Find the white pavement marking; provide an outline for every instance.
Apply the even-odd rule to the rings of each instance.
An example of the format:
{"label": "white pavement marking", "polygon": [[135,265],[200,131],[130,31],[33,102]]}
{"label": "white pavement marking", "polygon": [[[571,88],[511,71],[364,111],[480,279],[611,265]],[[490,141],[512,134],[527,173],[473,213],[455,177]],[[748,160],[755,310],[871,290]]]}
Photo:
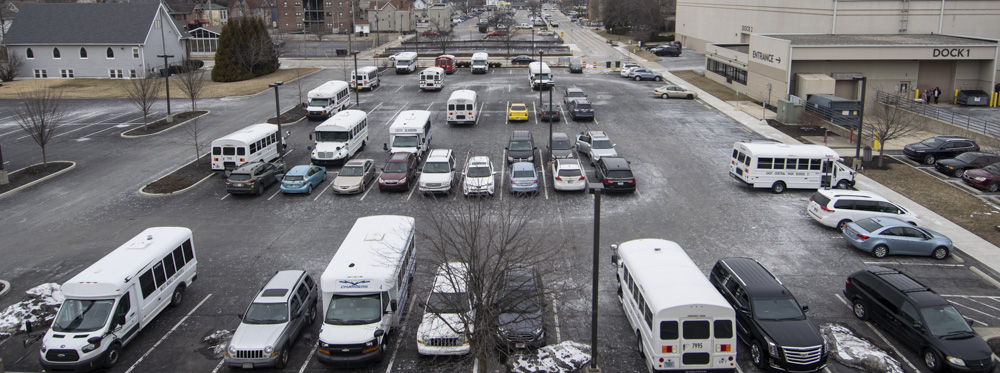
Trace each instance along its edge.
{"label": "white pavement marking", "polygon": [[434,103],[433,100],[428,106],[426,110],[429,111],[430,111]]}
{"label": "white pavement marking", "polygon": [[538,115],[539,117],[539,112],[540,108],[536,108],[536,107],[533,100],[532,103],[532,110],[535,114],[535,124],[537,125],[539,124],[539,120]]}
{"label": "white pavement marking", "polygon": [[407,106],[408,102],[403,105],[402,105],[399,110],[396,111],[389,119],[385,124],[387,126],[391,123],[398,114]]}
{"label": "white pavement marking", "polygon": [[505,124],[509,125],[510,123],[509,118],[510,114],[509,116],[510,101],[507,101],[506,105],[507,111],[505,115]]}
{"label": "white pavement marking", "polygon": [[557,344],[562,342],[561,337],[561,332],[559,320],[558,315],[558,299],[553,298],[553,311],[555,327],[556,337],[556,342]]}
{"label": "white pavement marking", "polygon": [[[919,371],[909,360],[904,357],[896,347],[892,344],[879,332],[870,323],[866,321],[861,321],[866,325],[874,332],[895,352],[897,356],[901,359],[915,372]],[[850,309],[853,315],[853,310],[851,306],[839,293],[835,293],[835,296]]]}
{"label": "white pavement marking", "polygon": [[980,270],[974,266],[970,266],[969,269],[994,286],[998,288],[1000,288],[1000,282],[999,282]]}
{"label": "white pavement marking", "polygon": [[312,360],[312,358],[316,352],[318,348],[319,341],[317,340],[312,349],[308,355],[306,360],[304,362],[300,368],[299,373],[303,373],[308,365]]}
{"label": "white pavement marking", "polygon": [[[545,160],[541,161],[542,165],[541,167],[542,181],[542,186],[545,199],[549,199],[548,192],[546,171],[545,173],[546,166],[545,165]],[[541,152],[539,152],[539,155],[541,155]]]}
{"label": "white pavement marking", "polygon": [[[958,302],[954,300],[950,300],[950,303],[956,304],[963,307],[975,312],[997,319],[998,317],[995,316]],[[962,315],[969,319],[974,321],[974,322],[982,324],[984,326],[990,326],[987,324],[982,322],[967,316],[968,315]],[[980,302],[975,302],[984,305],[986,305]],[[996,309],[995,307],[987,307],[991,308]],[[975,301],[971,299],[970,300]]]}
{"label": "white pavement marking", "polygon": [[227,192],[221,199],[220,197],[220,201],[225,199],[229,197],[231,194]]}
{"label": "white pavement marking", "polygon": [[394,91],[394,93],[398,93],[403,87],[402,85]]}
{"label": "white pavement marking", "polygon": [[269,201],[274,198],[274,197],[280,193],[281,193],[280,189],[280,185],[279,188],[279,189],[272,194],[267,200]]}
{"label": "white pavement marking", "polygon": [[368,112],[369,115],[373,114],[371,113],[373,112],[383,105],[384,102],[381,102],[369,111]]}
{"label": "white pavement marking", "polygon": [[212,373],[215,373],[219,371],[225,362],[225,360],[223,357],[217,365],[212,371]]}
{"label": "white pavement marking", "polygon": [[507,149],[505,149],[503,153],[502,160],[501,158],[502,170],[500,176],[500,181],[501,181],[498,195],[501,202],[504,194],[504,186],[508,184],[504,180],[506,174],[507,156]]}
{"label": "white pavement marking", "polygon": [[[407,201],[409,201],[414,193],[415,193],[415,190],[417,190],[419,185],[415,185],[415,186],[409,188],[410,190],[410,192],[407,198]],[[407,182],[410,183],[410,181],[408,178]],[[416,177],[415,173],[413,177]]]}
{"label": "white pavement marking", "polygon": [[956,267],[965,267],[964,265],[960,264],[929,263],[913,263],[891,262],[885,262],[865,261],[864,264],[869,265],[877,265],[881,266],[890,265],[920,266],[933,266],[953,268]]}
{"label": "white pavement marking", "polygon": [[366,189],[360,199],[362,202],[366,196],[367,196],[369,191],[372,190],[373,186],[374,185],[378,183],[377,181],[381,174],[380,172],[379,174],[374,176],[371,183]]}
{"label": "white pavement marking", "polygon": [[[386,370],[387,373],[391,371],[397,352],[400,350],[399,347],[403,339],[401,338],[397,338],[396,346],[394,347],[393,352]],[[410,301],[406,313],[407,316],[412,315],[413,304],[416,302]],[[405,330],[406,330],[407,324],[404,322],[400,330],[397,334],[403,335]]]}
{"label": "white pavement marking", "polygon": [[125,373],[129,373],[133,371],[137,365],[141,363],[144,359],[174,331],[182,324],[199,308],[213,295],[209,294],[176,324],[159,340],[136,361]]}
{"label": "white pavement marking", "polygon": [[322,191],[315,197],[314,196],[314,201],[318,200],[327,190],[331,188],[333,184],[334,184],[332,179],[330,179],[329,174],[329,172],[327,178],[329,181],[326,187],[324,187]]}

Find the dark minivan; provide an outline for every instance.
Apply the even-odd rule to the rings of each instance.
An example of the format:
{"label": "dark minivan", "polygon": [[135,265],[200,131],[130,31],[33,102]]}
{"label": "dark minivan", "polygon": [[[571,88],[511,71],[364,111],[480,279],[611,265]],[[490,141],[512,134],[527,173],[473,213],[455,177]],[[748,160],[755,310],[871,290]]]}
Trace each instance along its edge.
{"label": "dark minivan", "polygon": [[851,304],[855,316],[862,320],[870,319],[881,326],[921,355],[927,368],[933,372],[943,371],[945,365],[955,372],[991,372],[996,366],[990,346],[971,328],[972,321],[963,317],[949,302],[929,288],[898,270],[872,265],[849,276],[845,285],[844,294]]}
{"label": "dark minivan", "polygon": [[825,369],[828,355],[824,339],[817,327],[805,316],[808,306],[800,305],[788,289],[755,259],[733,257],[718,260],[710,275],[710,281],[736,311],[738,337],[750,347],[752,363],[757,367],[792,372],[816,372]]}

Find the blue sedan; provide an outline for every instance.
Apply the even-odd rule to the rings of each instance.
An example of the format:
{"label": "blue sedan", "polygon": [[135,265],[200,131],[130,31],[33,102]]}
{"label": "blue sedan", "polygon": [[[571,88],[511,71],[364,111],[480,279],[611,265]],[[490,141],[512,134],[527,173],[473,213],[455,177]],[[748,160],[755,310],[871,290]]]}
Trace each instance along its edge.
{"label": "blue sedan", "polygon": [[294,167],[285,174],[280,186],[281,193],[302,193],[311,194],[313,188],[317,187],[321,182],[326,180],[327,173],[325,168],[321,166],[311,165],[300,165]]}
{"label": "blue sedan", "polygon": [[868,252],[876,258],[883,258],[888,255],[909,255],[930,256],[936,259],[945,259],[953,248],[952,240],[942,234],[928,229],[917,227],[895,217],[871,217],[846,224],[842,232],[842,236],[857,249]]}
{"label": "blue sedan", "polygon": [[510,179],[511,189],[511,193],[538,193],[538,175],[532,162],[514,162],[511,167]]}

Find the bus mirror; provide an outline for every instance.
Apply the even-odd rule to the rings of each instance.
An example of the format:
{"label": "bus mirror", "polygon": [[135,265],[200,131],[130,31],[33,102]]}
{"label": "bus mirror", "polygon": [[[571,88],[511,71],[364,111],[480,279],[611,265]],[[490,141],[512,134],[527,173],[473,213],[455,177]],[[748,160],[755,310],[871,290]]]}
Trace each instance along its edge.
{"label": "bus mirror", "polygon": [[390,300],[390,308],[393,312],[397,311],[398,305],[397,300]]}
{"label": "bus mirror", "polygon": [[33,326],[31,321],[26,321],[25,324],[25,332],[29,334],[33,332]]}
{"label": "bus mirror", "polygon": [[306,147],[307,151],[311,151],[313,149],[311,145],[310,145]]}
{"label": "bus mirror", "polygon": [[384,143],[383,146],[384,151],[388,152],[389,150],[387,143]]}
{"label": "bus mirror", "polygon": [[237,317],[241,320],[245,319],[244,318],[244,314],[243,313],[239,313],[238,315],[237,313]]}
{"label": "bus mirror", "polygon": [[308,135],[309,139],[309,140],[313,140],[313,135],[311,133]]}
{"label": "bus mirror", "polygon": [[126,316],[125,314],[121,314],[119,315],[118,316],[116,322],[118,326],[121,326],[125,324],[126,322]]}
{"label": "bus mirror", "polygon": [[617,254],[613,254],[611,257],[611,260],[613,264],[617,265],[619,258]]}
{"label": "bus mirror", "polygon": [[374,337],[377,338],[381,337],[385,334],[384,330],[380,329],[378,329],[374,331]]}
{"label": "bus mirror", "polygon": [[286,130],[286,136],[291,136],[291,132],[288,130]]}
{"label": "bus mirror", "polygon": [[809,309],[808,305],[802,305],[801,308],[804,313],[808,311]]}

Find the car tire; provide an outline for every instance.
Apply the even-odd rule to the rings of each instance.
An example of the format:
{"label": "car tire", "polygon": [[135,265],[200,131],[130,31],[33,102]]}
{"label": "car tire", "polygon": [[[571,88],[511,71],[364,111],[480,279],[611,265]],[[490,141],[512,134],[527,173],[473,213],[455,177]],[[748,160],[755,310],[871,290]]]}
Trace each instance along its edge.
{"label": "car tire", "polygon": [[259,195],[258,196],[263,194],[263,186],[260,184],[259,184],[255,187],[254,194],[257,195]]}
{"label": "car tire", "polygon": [[961,178],[965,172],[965,170],[963,169],[959,169],[955,170],[953,175],[958,178]]}
{"label": "car tire", "polygon": [[752,342],[750,347],[751,351],[751,360],[754,366],[760,368],[764,368],[766,359],[764,359],[763,354],[763,350],[761,346],[760,342],[756,340]]}
{"label": "car tire", "polygon": [[786,188],[786,184],[782,181],[778,181],[773,184],[771,188],[772,192],[776,194],[780,194],[784,192]]}
{"label": "car tire", "polygon": [[932,349],[926,349],[923,353],[923,357],[925,365],[932,372],[941,372],[943,368],[942,364],[942,360],[940,356],[937,352]]}
{"label": "car tire", "polygon": [[282,369],[286,367],[288,362],[291,349],[291,345],[292,344],[288,343],[284,350],[280,352],[279,356],[275,362],[275,368]]}
{"label": "car tire", "polygon": [[322,181],[326,181],[327,179],[327,174],[325,171],[323,174]]}
{"label": "car tire", "polygon": [[867,313],[867,308],[863,301],[859,299],[854,299],[852,307],[852,311],[856,318],[863,320],[868,320],[869,316]]}
{"label": "car tire", "polygon": [[886,245],[882,244],[875,246],[872,250],[871,255],[876,258],[885,258],[889,253],[889,249]]}
{"label": "car tire", "polygon": [[924,159],[924,163],[927,165],[932,165],[936,162],[936,158],[935,155],[927,155]]}
{"label": "car tire", "polygon": [[641,79],[641,77],[637,76],[636,76],[634,80],[636,81],[640,81]]}
{"label": "car tire", "polygon": [[849,182],[846,180],[840,180],[837,184],[837,188],[842,189],[850,189],[850,182]]}
{"label": "car tire", "polygon": [[999,183],[993,182],[995,183],[992,183],[987,186],[987,190],[990,192],[998,192],[996,191],[1000,190],[1000,183]]}
{"label": "car tire", "polygon": [[309,315],[307,321],[307,326],[310,326],[314,324],[316,320],[317,316],[317,312],[315,304],[314,305],[309,312]]}
{"label": "car tire", "polygon": [[658,82],[662,80],[663,79],[659,76],[655,76],[653,80]]}
{"label": "car tire", "polygon": [[939,260],[942,260],[946,258],[950,255],[950,251],[946,247],[942,246],[935,248],[933,252],[932,253],[932,257]]}
{"label": "car tire", "polygon": [[836,227],[839,230],[837,231],[842,231],[845,229],[846,225],[846,224],[851,222],[851,220],[846,219],[839,221]]}
{"label": "car tire", "polygon": [[110,369],[116,366],[120,359],[122,348],[119,343],[113,343],[108,349],[105,356],[105,360],[103,366],[105,369]]}
{"label": "car tire", "polygon": [[689,93],[686,97],[686,99],[691,100],[695,99],[694,98],[694,96],[690,94]]}
{"label": "car tire", "polygon": [[310,196],[313,188],[311,184],[308,184],[306,194]]}
{"label": "car tire", "polygon": [[170,307],[175,307],[179,306],[182,301],[184,296],[185,286],[179,284],[175,289],[171,297]]}
{"label": "car tire", "polygon": [[668,99],[669,95],[668,97],[668,94],[665,94],[665,93],[661,95],[661,98],[666,99]]}

